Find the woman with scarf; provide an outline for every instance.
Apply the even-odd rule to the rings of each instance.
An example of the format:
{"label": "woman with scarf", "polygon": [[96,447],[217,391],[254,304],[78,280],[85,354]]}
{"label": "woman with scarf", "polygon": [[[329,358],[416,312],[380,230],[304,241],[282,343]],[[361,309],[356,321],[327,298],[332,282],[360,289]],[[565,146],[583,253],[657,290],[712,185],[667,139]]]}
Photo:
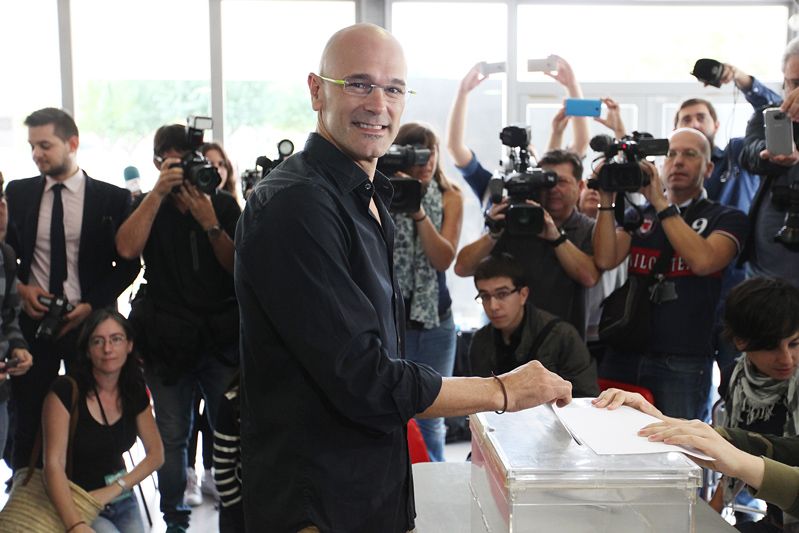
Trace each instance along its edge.
{"label": "woman with scarf", "polygon": [[[421,182],[423,194],[420,209],[413,213],[396,213],[392,215],[396,228],[394,259],[396,275],[404,298],[406,327],[405,357],[409,360],[429,365],[443,376],[452,376],[456,346],[456,332],[452,315],[450,295],[446,285],[445,272],[455,259],[462,223],[463,199],[460,190],[449,181],[444,174],[439,161],[439,141],[434,132],[428,127],[419,123],[407,123],[400,128],[394,144],[413,145],[431,150],[427,164],[413,166],[406,170],[407,175]],[[417,420],[432,461],[443,461],[446,432],[443,418]]]}
{"label": "woman with scarf", "polygon": [[[790,468],[799,464],[799,401],[797,387],[799,360],[799,289],[780,279],[751,278],[731,290],[725,305],[724,320],[725,333],[743,353],[733,368],[728,380],[722,382],[725,409],[716,431],[703,422],[666,418],[654,407],[638,395],[613,389],[604,392],[595,403],[599,407],[614,408],[623,404],[630,405],[664,420],[664,422],[646,427],[640,434],[653,440],[691,446],[717,460],[707,466],[731,478],[737,478],[757,491],[754,496],[776,504],[792,515],[799,512],[799,470]],[[778,511],[769,506],[768,520],[736,525],[741,532],[783,531]],[[785,530],[796,531],[795,527],[793,518],[785,516]]]}

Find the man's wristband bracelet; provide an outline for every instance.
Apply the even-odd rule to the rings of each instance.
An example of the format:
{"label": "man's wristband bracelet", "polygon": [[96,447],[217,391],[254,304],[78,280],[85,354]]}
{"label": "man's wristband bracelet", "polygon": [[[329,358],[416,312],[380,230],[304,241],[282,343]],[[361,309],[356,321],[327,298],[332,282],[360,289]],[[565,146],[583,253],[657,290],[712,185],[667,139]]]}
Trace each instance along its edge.
{"label": "man's wristband bracelet", "polygon": [[416,223],[422,222],[423,220],[427,218],[427,214],[425,213],[422,217],[417,219],[415,218],[413,218],[413,221]]}
{"label": "man's wristband bracelet", "polygon": [[506,388],[504,384],[501,379],[492,372],[491,375],[494,379],[496,379],[500,386],[503,396],[503,406],[501,410],[494,412],[497,414],[502,414],[506,412],[508,405],[508,397]]}
{"label": "man's wristband bracelet", "polygon": [[613,211],[615,208],[615,203],[613,203],[609,206],[604,206],[600,204],[598,204],[598,211]]}
{"label": "man's wristband bracelet", "polygon": [[86,521],[82,520],[79,521],[75,523],[67,529],[66,528],[65,533],[69,533],[75,529],[77,527],[82,524],[85,525],[87,525]]}

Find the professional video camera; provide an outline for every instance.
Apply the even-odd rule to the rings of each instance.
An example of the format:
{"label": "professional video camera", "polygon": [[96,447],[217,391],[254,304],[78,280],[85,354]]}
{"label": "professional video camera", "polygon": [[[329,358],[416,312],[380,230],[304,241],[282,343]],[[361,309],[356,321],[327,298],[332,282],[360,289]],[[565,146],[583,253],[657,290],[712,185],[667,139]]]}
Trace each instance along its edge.
{"label": "professional video camera", "polygon": [[54,338],[60,328],[63,317],[75,308],[65,297],[59,297],[49,298],[40,294],[37,299],[43,305],[47,306],[47,310],[36,331],[34,338],[44,340],[50,340]]}
{"label": "professional video camera", "polygon": [[793,179],[788,185],[774,185],[772,188],[772,203],[778,209],[786,212],[783,225],[774,236],[774,241],[783,245],[793,251],[799,251],[799,179]]}
{"label": "professional video camera", "polygon": [[200,149],[203,143],[204,131],[212,128],[213,122],[210,117],[190,116],[187,119],[187,142],[190,149],[182,158],[180,162],[172,165],[174,167],[182,167],[184,174],[184,179],[195,186],[199,190],[207,194],[212,195],[216,193],[217,188],[222,181],[217,169],[201,154]]}
{"label": "professional video camera", "polygon": [[617,141],[607,135],[597,135],[591,139],[590,146],[595,151],[604,153],[605,164],[601,168],[597,179],[589,181],[588,188],[599,189],[609,192],[636,192],[650,183],[649,176],[642,171],[639,162],[648,156],[665,155],[669,150],[669,139],[654,139],[651,134],[635,131],[632,136],[626,136],[622,139]]}
{"label": "professional video camera", "polygon": [[242,172],[240,177],[242,185],[242,192],[245,200],[257,183],[294,152],[294,145],[289,139],[282,139],[277,145],[279,155],[277,160],[273,161],[265,156],[259,156],[256,160],[255,169],[249,169]]}
{"label": "professional video camera", "polygon": [[509,126],[502,129],[499,136],[502,144],[508,147],[508,158],[503,170],[503,175],[490,180],[488,186],[491,202],[495,204],[501,202],[506,191],[509,201],[505,219],[498,221],[486,217],[486,223],[491,231],[498,231],[505,227],[510,235],[535,236],[543,230],[544,216],[543,208],[526,204],[527,199],[541,203],[541,191],[556,186],[558,179],[557,174],[551,171],[545,171],[540,168],[530,166],[530,156],[527,148],[530,142],[530,127]]}
{"label": "professional video camera", "polygon": [[420,210],[421,199],[423,195],[421,182],[413,178],[398,176],[399,172],[409,172],[411,166],[427,165],[431,154],[430,150],[418,145],[391,145],[385,155],[379,158],[377,162],[377,169],[390,178],[394,192],[389,210],[395,213],[414,213]]}

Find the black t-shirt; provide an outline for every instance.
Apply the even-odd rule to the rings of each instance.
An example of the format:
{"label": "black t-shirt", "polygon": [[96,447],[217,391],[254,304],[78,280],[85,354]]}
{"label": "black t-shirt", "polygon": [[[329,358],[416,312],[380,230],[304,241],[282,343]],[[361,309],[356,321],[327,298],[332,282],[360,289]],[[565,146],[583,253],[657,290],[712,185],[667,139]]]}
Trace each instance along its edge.
{"label": "black t-shirt", "polygon": [[[94,419],[88,410],[85,391],[79,391],[78,410],[78,421],[74,436],[72,462],[72,481],[88,492],[106,486],[104,476],[115,473],[125,468],[122,454],[133,446],[137,437],[136,416],[150,407],[149,398],[143,383],[140,392],[137,396],[132,413],[124,413],[121,419],[109,426]],[[69,412],[71,408],[72,384],[66,377],[59,377],[53,384],[51,389]]]}
{"label": "black t-shirt", "polygon": [[[181,213],[168,197],[163,202],[153,223],[143,254],[145,265],[145,278],[148,284],[147,295],[159,301],[191,309],[196,312],[217,311],[235,301],[233,275],[225,270],[215,256],[209,237],[190,212]],[[210,199],[222,229],[233,239],[236,226],[241,210],[234,198],[226,191],[219,191]]]}

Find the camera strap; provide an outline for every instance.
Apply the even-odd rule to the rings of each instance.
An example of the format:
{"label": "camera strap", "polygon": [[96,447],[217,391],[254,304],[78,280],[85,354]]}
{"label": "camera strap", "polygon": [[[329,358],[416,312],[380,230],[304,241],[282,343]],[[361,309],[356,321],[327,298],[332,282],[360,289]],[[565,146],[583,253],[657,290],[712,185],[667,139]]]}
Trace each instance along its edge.
{"label": "camera strap", "polygon": [[[614,209],[614,216],[617,224],[627,232],[631,233],[636,231],[643,223],[643,208],[637,205],[628,198],[627,193],[624,192],[620,202],[618,194]],[[626,217],[628,204],[634,209],[637,215],[635,219],[629,219]]]}

